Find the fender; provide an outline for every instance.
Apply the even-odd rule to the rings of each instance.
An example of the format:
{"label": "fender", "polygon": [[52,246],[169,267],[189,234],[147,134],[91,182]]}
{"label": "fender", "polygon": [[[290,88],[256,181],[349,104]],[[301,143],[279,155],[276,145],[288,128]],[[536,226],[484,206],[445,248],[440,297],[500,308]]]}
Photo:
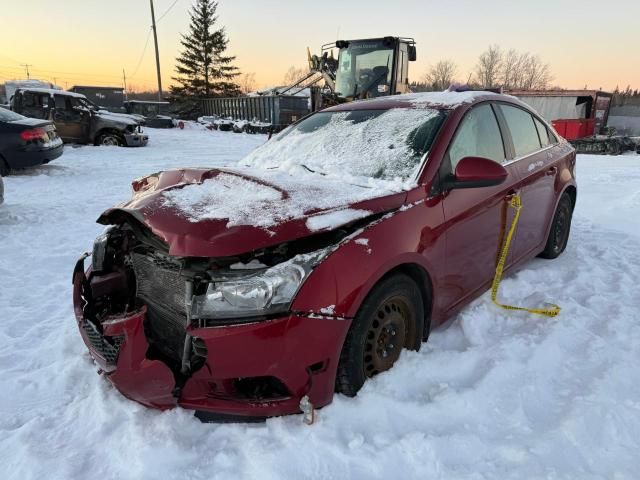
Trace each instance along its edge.
{"label": "fender", "polygon": [[[397,267],[406,264],[415,264],[420,266],[426,273],[431,282],[433,290],[437,290],[437,282],[444,265],[444,236],[440,235],[443,223],[443,212],[437,200],[426,199],[407,205],[387,215],[352,236],[340,246],[316,268],[301,288],[292,306],[294,311],[315,313],[321,315],[329,312],[335,316],[345,318],[354,318],[362,302],[373,286],[387,273]],[[357,269],[344,269],[343,265],[359,265]],[[426,225],[421,231],[415,231],[415,224]]]}

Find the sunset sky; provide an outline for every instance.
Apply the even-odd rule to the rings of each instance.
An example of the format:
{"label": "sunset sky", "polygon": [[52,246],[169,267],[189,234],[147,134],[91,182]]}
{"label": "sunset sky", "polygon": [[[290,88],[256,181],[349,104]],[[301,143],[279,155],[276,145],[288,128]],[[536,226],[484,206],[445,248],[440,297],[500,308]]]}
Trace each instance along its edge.
{"label": "sunset sky", "polygon": [[[335,0],[313,1],[221,0],[218,11],[220,24],[226,26],[231,53],[237,56],[236,65],[244,72],[255,72],[258,87],[281,83],[286,70],[293,65],[306,65],[306,46],[318,53],[321,45],[338,39],[361,38],[394,35],[414,37],[417,41],[418,61],[410,65],[410,80],[420,80],[430,64],[444,58],[454,60],[458,66],[458,79],[464,81],[472,71],[478,55],[491,43],[537,54],[550,65],[555,85],[568,88],[590,87],[611,90],[616,86],[640,88],[640,1],[542,0],[528,2],[499,0],[439,2],[412,0]],[[60,86],[70,88],[73,84],[122,85],[122,69],[126,71],[129,85],[138,90],[156,88],[153,37],[149,35],[151,20],[148,0],[34,0],[26,1],[2,0],[0,8],[0,81],[26,77],[24,64],[30,64],[31,77],[57,82]],[[158,24],[163,86],[171,83],[180,32],[187,32],[191,0],[179,0]],[[175,0],[155,0],[156,18],[161,17]]]}

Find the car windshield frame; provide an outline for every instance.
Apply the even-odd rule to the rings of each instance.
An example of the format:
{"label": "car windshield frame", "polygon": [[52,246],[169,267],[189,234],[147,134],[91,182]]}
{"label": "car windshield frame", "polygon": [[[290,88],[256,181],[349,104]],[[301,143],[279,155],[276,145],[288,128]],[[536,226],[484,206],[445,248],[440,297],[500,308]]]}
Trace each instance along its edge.
{"label": "car windshield frame", "polygon": [[447,115],[447,110],[435,107],[415,108],[402,107],[387,109],[362,109],[321,111],[307,117],[292,125],[244,158],[243,165],[271,170],[301,168],[309,172],[332,176],[339,172],[345,176],[365,178],[369,181],[381,180],[416,184],[423,166]]}

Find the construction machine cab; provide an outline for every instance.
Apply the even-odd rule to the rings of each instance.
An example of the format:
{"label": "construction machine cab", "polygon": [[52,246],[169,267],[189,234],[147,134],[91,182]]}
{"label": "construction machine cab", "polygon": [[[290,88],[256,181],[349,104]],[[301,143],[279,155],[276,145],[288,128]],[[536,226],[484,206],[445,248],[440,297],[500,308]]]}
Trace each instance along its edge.
{"label": "construction machine cab", "polygon": [[415,42],[412,38],[392,37],[352,40],[342,40],[323,46],[323,53],[335,47],[339,50],[335,74],[335,83],[334,92],[339,101],[347,101],[370,98],[409,92],[408,67],[408,61],[416,61],[416,51]]}

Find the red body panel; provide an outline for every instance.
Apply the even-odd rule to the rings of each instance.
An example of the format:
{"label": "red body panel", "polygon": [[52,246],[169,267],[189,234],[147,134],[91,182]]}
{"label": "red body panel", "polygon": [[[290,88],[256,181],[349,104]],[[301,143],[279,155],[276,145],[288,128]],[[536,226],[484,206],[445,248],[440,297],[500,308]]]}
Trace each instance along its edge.
{"label": "red body panel", "polygon": [[[331,401],[341,349],[353,318],[373,286],[394,268],[411,265],[424,271],[431,302],[426,312],[433,328],[489,288],[504,232],[514,215],[506,200],[519,193],[523,204],[517,232],[507,263],[508,270],[543,251],[559,196],[568,188],[575,188],[575,152],[566,141],[504,164],[506,179],[497,186],[437,191],[439,169],[449,144],[466,112],[476,104],[489,100],[523,105],[510,97],[489,94],[451,109],[431,149],[415,188],[400,194],[369,200],[357,206],[383,215],[341,241],[332,252],[317,265],[296,294],[289,314],[252,323],[204,328],[187,327],[187,334],[202,341],[207,351],[206,360],[176,394],[174,374],[162,361],[146,358],[148,346],[143,326],[146,312],[145,307],[122,318],[112,318],[101,324],[105,335],[124,337],[116,366],[110,365],[93,346],[83,329],[81,286],[86,279],[82,271],[75,270],[74,299],[76,316],[84,341],[110,381],[126,396],[148,406],[167,409],[177,404],[186,408],[246,416],[271,416],[298,412],[300,399],[307,394],[314,405],[323,406]],[[310,235],[303,218],[285,222],[269,230],[246,226],[226,228],[224,221],[190,222],[161,207],[154,191],[186,185],[219,174],[219,170],[190,170],[163,173],[134,183],[134,189],[140,193],[124,207],[106,212],[100,219],[107,223],[123,212],[142,220],[154,233],[168,243],[172,255],[215,257],[240,254]],[[259,402],[244,399],[233,387],[237,378],[273,376],[285,386],[289,394]],[[376,108],[407,106],[399,97],[375,102]],[[334,109],[370,108],[364,101]],[[472,180],[482,180],[483,172],[466,172]],[[155,185],[146,185],[154,177]]]}

